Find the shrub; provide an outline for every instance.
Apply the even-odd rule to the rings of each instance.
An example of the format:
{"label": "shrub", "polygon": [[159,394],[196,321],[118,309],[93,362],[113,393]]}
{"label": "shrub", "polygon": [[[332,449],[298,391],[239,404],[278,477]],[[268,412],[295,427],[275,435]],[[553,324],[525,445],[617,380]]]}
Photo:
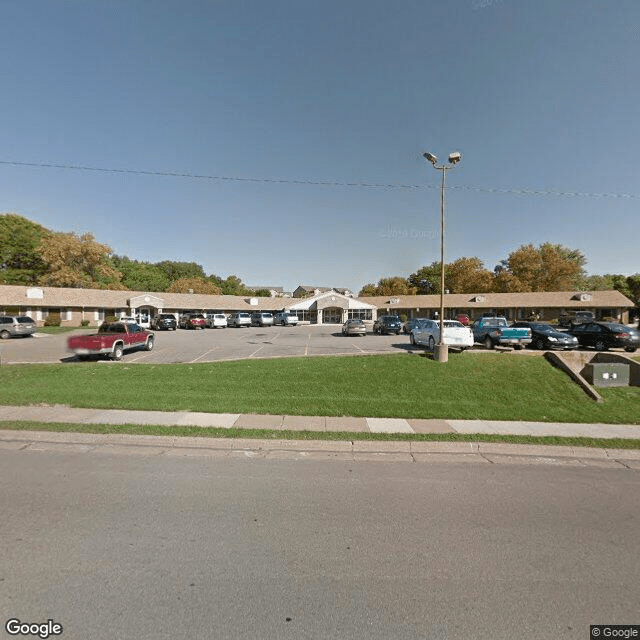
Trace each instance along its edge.
{"label": "shrub", "polygon": [[85,319],[84,318],[81,322],[81,326],[84,327],[90,326],[89,325],[89,320]]}
{"label": "shrub", "polygon": [[52,326],[59,327],[61,324],[61,317],[59,313],[50,313],[46,318],[44,322],[44,326]]}
{"label": "shrub", "polygon": [[402,323],[406,323],[408,319],[408,318],[406,314],[401,314],[400,317],[400,319]]}

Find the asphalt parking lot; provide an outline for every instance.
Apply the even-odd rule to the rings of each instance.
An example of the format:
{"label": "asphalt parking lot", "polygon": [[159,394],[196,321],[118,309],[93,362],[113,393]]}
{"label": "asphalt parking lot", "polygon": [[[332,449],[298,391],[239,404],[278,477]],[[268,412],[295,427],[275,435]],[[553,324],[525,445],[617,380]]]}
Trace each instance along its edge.
{"label": "asphalt parking lot", "polygon": [[[420,350],[410,345],[409,336],[404,334],[384,336],[369,334],[363,337],[342,336],[341,325],[301,325],[294,327],[259,327],[193,330],[155,331],[155,348],[150,352],[141,350],[126,352],[122,362],[161,363],[192,363],[254,358],[330,355],[348,355],[390,353],[400,353]],[[66,350],[66,342],[71,333],[57,335],[37,334],[32,337],[0,341],[0,364],[77,362],[76,358]],[[79,329],[77,333],[91,333]]]}

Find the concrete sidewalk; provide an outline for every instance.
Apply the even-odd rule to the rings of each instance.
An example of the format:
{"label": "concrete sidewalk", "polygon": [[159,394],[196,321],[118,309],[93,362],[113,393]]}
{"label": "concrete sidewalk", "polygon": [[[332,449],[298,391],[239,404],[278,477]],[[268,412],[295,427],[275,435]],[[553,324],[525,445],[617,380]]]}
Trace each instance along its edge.
{"label": "concrete sidewalk", "polygon": [[640,425],[623,425],[505,421],[378,418],[236,414],[221,414],[190,412],[133,411],[125,410],[82,409],[57,405],[53,406],[0,406],[0,421],[33,421],[46,423],[61,422],[84,424],[126,424],[170,426],[194,426],[206,428],[264,429],[286,431],[351,432],[400,434],[421,433],[440,433],[521,435],[608,438],[640,439]]}

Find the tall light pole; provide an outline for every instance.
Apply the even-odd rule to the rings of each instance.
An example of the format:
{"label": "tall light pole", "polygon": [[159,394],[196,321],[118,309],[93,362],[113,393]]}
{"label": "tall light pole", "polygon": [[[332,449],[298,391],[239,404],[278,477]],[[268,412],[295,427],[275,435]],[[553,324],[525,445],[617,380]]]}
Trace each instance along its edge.
{"label": "tall light pole", "polygon": [[439,362],[448,362],[448,347],[444,342],[443,338],[444,330],[444,309],[445,275],[444,251],[445,241],[445,192],[446,172],[454,167],[461,159],[461,154],[458,152],[449,153],[448,164],[437,165],[437,156],[427,152],[423,152],[422,155],[426,160],[432,164],[434,168],[442,172],[441,189],[441,282],[440,305],[439,330],[439,338],[434,355]]}

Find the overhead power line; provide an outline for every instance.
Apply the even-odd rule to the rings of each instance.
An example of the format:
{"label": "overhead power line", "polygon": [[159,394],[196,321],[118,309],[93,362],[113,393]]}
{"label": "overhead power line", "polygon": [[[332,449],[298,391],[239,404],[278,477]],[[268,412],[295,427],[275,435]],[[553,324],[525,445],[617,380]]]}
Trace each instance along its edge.
{"label": "overhead power line", "polygon": [[[166,171],[118,168],[93,167],[89,166],[39,162],[29,162],[0,160],[0,164],[5,165],[44,168],[53,168],[77,171],[86,171],[106,173],[184,178],[215,181],[303,185],[310,185],[332,187],[386,189],[420,190],[439,189],[439,185],[419,185],[384,183],[352,182],[329,180],[309,179],[270,178],[219,176],[178,171]],[[520,189],[513,188],[509,189],[468,185],[451,185],[446,190],[460,190],[509,195],[586,198],[602,198],[635,199],[640,197],[636,194],[614,193],[594,193],[550,190]]]}

